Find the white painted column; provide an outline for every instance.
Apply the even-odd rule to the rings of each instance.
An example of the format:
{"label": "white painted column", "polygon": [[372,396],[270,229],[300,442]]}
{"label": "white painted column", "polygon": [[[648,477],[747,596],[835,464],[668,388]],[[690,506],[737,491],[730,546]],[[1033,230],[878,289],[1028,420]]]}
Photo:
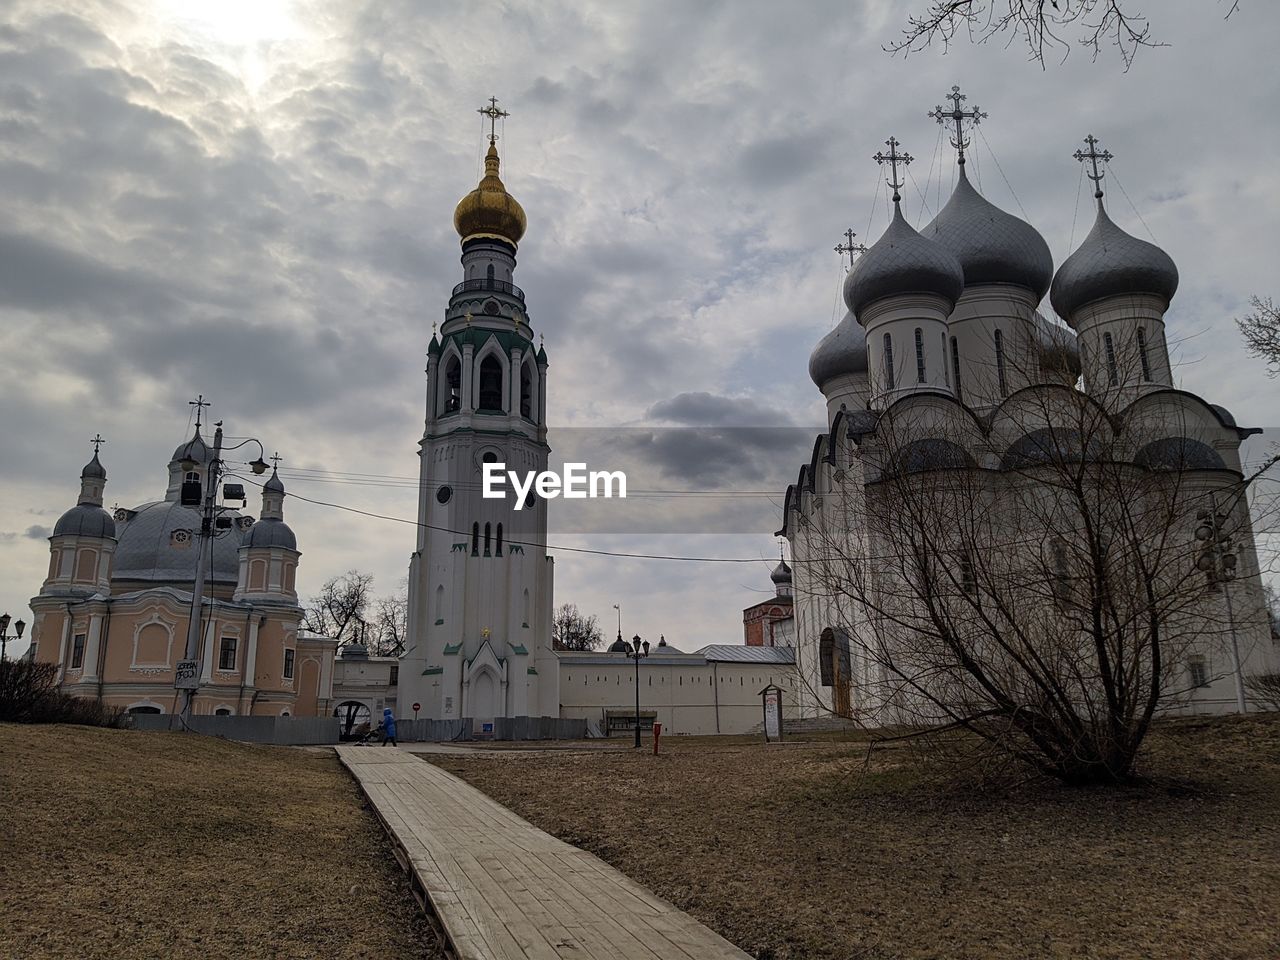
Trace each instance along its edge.
{"label": "white painted column", "polygon": [[212,670],[214,659],[214,638],[217,626],[217,617],[211,614],[205,633],[201,679],[202,683],[210,683],[212,679]]}
{"label": "white painted column", "polygon": [[81,683],[96,682],[98,678],[98,668],[99,652],[103,622],[103,614],[91,614],[84,654],[84,661]]}
{"label": "white painted column", "polygon": [[57,662],[56,684],[61,684],[64,677],[66,663],[67,649],[72,623],[71,612],[67,610],[64,617],[64,622],[59,643]]}

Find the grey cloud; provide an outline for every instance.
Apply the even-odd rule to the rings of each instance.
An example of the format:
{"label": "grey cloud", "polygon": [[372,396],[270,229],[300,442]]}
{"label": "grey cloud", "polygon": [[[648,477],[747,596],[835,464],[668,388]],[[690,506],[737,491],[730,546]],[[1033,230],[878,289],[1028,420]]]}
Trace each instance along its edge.
{"label": "grey cloud", "polygon": [[702,391],[679,394],[671,398],[652,404],[646,413],[646,418],[693,426],[729,426],[740,427],[789,425],[792,421],[785,411],[769,408],[748,397],[730,397]]}
{"label": "grey cloud", "polygon": [[51,534],[52,528],[46,526],[36,525],[32,525],[26,529],[23,536],[29,539],[36,540],[46,540]]}

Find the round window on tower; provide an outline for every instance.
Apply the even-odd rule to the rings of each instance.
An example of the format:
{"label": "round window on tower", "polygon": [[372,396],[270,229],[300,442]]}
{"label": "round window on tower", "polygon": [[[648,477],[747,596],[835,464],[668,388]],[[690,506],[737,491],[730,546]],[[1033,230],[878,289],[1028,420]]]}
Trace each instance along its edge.
{"label": "round window on tower", "polygon": [[439,487],[436,494],[437,501],[441,504],[446,504],[451,500],[453,492],[451,486],[444,484]]}

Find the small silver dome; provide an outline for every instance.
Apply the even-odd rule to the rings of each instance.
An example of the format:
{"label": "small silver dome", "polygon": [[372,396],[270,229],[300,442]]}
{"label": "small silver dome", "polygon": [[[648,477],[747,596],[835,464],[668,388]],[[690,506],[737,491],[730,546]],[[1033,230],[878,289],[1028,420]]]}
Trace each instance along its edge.
{"label": "small silver dome", "polygon": [[105,469],[101,463],[97,452],[95,451],[94,455],[90,462],[83,468],[81,475],[81,479],[96,479],[107,480],[107,475]]}
{"label": "small silver dome", "polygon": [[1113,223],[1100,201],[1095,225],[1080,247],[1066,259],[1054,278],[1050,295],[1052,306],[1059,316],[1074,326],[1072,316],[1080,307],[1108,296],[1141,293],[1154,294],[1169,302],[1176,291],[1179,280],[1177,268],[1168,254],[1153,244],[1130,235]]}
{"label": "small silver dome", "polygon": [[282,520],[269,518],[260,520],[252,525],[246,533],[242,541],[242,546],[249,548],[259,548],[280,547],[291,550],[297,550],[295,532]]}
{"label": "small silver dome", "polygon": [[792,583],[792,570],[783,558],[772,573],[771,579],[774,584]]}
{"label": "small silver dome", "polygon": [[947,204],[922,232],[924,236],[941,244],[957,257],[963,269],[965,285],[1007,283],[1025,287],[1034,293],[1038,302],[1049,288],[1053,273],[1053,259],[1046,242],[1036,229],[1027,222],[1000,209],[980,195],[971,184],[962,165],[957,184]]}
{"label": "small silver dome", "polygon": [[283,494],[286,492],[284,486],[278,475],[278,471],[274,468],[272,475],[263,487],[264,492],[271,492]]}
{"label": "small silver dome", "polygon": [[827,382],[839,376],[857,373],[866,373],[868,368],[865,331],[857,321],[853,313],[849,311],[837,326],[827,333],[819,342],[811,354],[808,367],[810,377],[819,389]]}
{"label": "small silver dome", "polygon": [[929,293],[941,296],[953,307],[964,286],[964,274],[958,259],[943,246],[926,238],[912,228],[903,217],[899,206],[895,203],[894,216],[889,226],[877,242],[861,256],[844,282],[844,299],[850,311],[857,317],[871,302],[896,294]]}
{"label": "small silver dome", "polygon": [[179,445],[174,451],[171,462],[189,459],[200,464],[207,463],[213,459],[213,448],[206,443],[201,435],[198,426],[192,439]]}
{"label": "small silver dome", "polygon": [[116,533],[115,521],[102,507],[90,504],[79,504],[64,513],[57,522],[53,530],[52,536],[74,535],[103,538],[113,538]]}
{"label": "small silver dome", "polygon": [[[140,505],[120,530],[113,568],[113,580],[173,583],[188,590],[194,580],[201,520],[199,512],[174,501],[161,501]],[[210,581],[235,585],[238,579],[240,537],[236,535],[235,519],[241,515],[236,511],[226,511],[221,515],[233,518],[232,530],[222,531],[213,541],[213,560],[209,573]]]}

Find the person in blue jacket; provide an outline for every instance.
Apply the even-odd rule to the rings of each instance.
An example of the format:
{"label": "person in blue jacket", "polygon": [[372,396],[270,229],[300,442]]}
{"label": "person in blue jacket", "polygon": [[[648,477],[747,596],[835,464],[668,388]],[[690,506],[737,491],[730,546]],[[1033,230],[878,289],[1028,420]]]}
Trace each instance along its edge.
{"label": "person in blue jacket", "polygon": [[389,742],[394,746],[398,746],[396,739],[396,720],[390,707],[384,708],[383,715],[383,736],[382,745],[385,746]]}

